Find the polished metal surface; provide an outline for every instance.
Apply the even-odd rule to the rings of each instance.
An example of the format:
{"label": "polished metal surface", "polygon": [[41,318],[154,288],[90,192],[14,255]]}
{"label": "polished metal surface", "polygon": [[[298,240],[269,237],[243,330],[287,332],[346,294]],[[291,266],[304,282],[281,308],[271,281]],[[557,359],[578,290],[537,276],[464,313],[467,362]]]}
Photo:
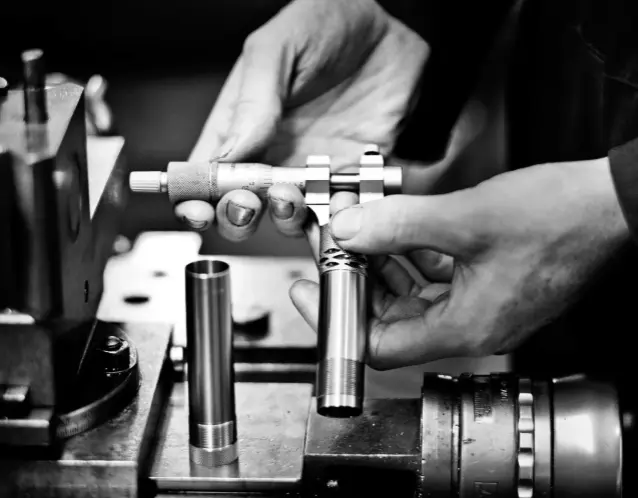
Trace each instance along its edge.
{"label": "polished metal surface", "polygon": [[456,380],[450,376],[437,374],[425,374],[423,383],[421,404],[420,443],[421,455],[420,466],[420,487],[423,491],[423,497],[436,497],[453,496],[458,484],[458,470],[456,465],[458,453],[454,450],[458,448],[459,425],[456,397]]}
{"label": "polished metal surface", "polygon": [[24,496],[67,498],[94,496],[135,498],[141,495],[140,488],[149,472],[153,453],[154,439],[158,431],[158,423],[166,408],[172,385],[171,366],[167,361],[171,339],[171,327],[155,324],[130,324],[123,327],[126,333],[136,345],[139,354],[140,383],[136,399],[115,417],[96,428],[67,440],[61,447],[59,457],[22,453],[3,454],[0,458],[0,497]]}
{"label": "polished metal surface", "polygon": [[367,338],[367,298],[366,277],[367,263],[364,257],[348,253],[338,247],[331,236],[329,226],[321,226],[321,254],[319,262],[320,280],[320,293],[318,335],[317,407],[320,414],[328,416],[355,416],[361,412],[364,393],[364,367]]}
{"label": "polished metal surface", "polygon": [[24,77],[24,121],[28,123],[37,124],[41,124],[46,122],[48,118],[45,87],[46,71],[44,61],[44,55],[41,49],[33,49],[22,52],[22,58]]}
{"label": "polished metal surface", "polygon": [[517,480],[517,494],[518,498],[532,498],[534,491],[534,465],[535,461],[534,446],[535,433],[534,406],[534,395],[532,385],[532,381],[528,378],[518,378],[517,418],[518,438],[517,459],[518,465]]}
{"label": "polished metal surface", "polygon": [[562,498],[581,497],[620,497],[622,493],[622,432],[621,419],[616,390],[611,384],[601,382],[581,376],[573,376],[554,381],[553,426],[553,494]]}
{"label": "polished metal surface", "polygon": [[235,387],[233,361],[233,335],[231,305],[230,268],[228,264],[217,260],[203,259],[188,264],[185,269],[186,285],[187,345],[186,349],[189,393],[190,456],[195,462],[214,466],[227,464],[237,458],[236,442],[237,438],[235,404]]}
{"label": "polished metal surface", "polygon": [[338,496],[391,496],[395,498],[411,498],[418,495],[421,457],[420,444],[420,399],[365,399],[361,416],[350,418],[332,418],[319,415],[314,405],[310,411],[305,448],[303,481],[307,496],[329,496],[334,493]]}
{"label": "polished metal surface", "polygon": [[552,496],[552,471],[553,467],[552,452],[552,436],[553,418],[551,409],[552,401],[551,383],[540,380],[534,380],[532,389],[533,399],[534,433],[534,439],[533,443],[534,451],[534,498],[547,498]]}
{"label": "polished metal surface", "polygon": [[517,492],[518,450],[518,434],[516,421],[517,383],[514,376],[506,375],[476,376],[465,374],[458,378],[458,399],[460,403],[459,435],[460,447],[458,465],[459,470],[458,489],[460,498],[479,496],[483,495],[506,498],[515,497]]}
{"label": "polished metal surface", "polygon": [[238,459],[231,465],[209,468],[197,465],[190,460],[188,453],[189,438],[188,417],[183,391],[188,388],[182,384],[176,384],[172,403],[167,413],[167,422],[158,446],[150,480],[159,493],[197,491],[242,493],[247,492],[283,492],[298,489],[301,483],[305,431],[310,403],[312,387],[308,384],[267,384],[237,383],[236,388],[236,400],[238,440]]}

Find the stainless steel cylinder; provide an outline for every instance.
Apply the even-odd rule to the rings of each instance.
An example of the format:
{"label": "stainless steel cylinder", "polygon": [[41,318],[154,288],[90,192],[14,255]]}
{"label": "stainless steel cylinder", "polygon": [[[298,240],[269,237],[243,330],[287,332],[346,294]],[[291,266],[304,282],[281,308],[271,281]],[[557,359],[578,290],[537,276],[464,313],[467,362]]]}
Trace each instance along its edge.
{"label": "stainless steel cylinder", "polygon": [[367,342],[367,291],[366,287],[367,273],[367,262],[365,257],[347,252],[338,247],[331,236],[329,225],[323,225],[321,229],[321,241],[319,267],[320,275],[320,303],[318,329],[318,349],[319,355],[316,392],[317,410],[320,415],[332,417],[347,417],[359,415],[362,410],[364,391],[364,365]]}
{"label": "stainless steel cylinder", "polygon": [[48,118],[45,89],[46,73],[44,62],[44,56],[42,50],[36,49],[24,51],[22,54],[22,58],[24,78],[24,120],[28,123],[38,124],[45,123]]}
{"label": "stainless steel cylinder", "polygon": [[198,260],[187,265],[185,270],[186,284],[187,351],[190,457],[194,463],[206,466],[219,466],[234,462],[238,457],[234,383],[233,346],[229,267],[227,263],[215,260]]}

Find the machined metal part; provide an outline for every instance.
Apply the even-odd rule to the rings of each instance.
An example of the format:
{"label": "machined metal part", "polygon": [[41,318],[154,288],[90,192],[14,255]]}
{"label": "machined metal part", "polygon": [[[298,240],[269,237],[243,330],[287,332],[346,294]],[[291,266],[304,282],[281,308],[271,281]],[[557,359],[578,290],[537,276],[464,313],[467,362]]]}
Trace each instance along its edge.
{"label": "machined metal part", "polygon": [[365,399],[361,416],[341,419],[320,416],[316,410],[316,399],[309,400],[309,387],[295,384],[238,384],[238,412],[241,423],[239,434],[240,457],[235,468],[203,471],[188,461],[185,450],[188,440],[185,411],[177,395],[170,410],[165,440],[160,446],[151,477],[163,494],[192,491],[226,493],[228,497],[248,492],[260,492],[267,496],[333,497],[338,496],[387,496],[390,490],[393,497],[474,498],[478,496],[511,497],[537,496],[570,497],[621,497],[622,439],[618,401],[613,385],[582,377],[561,379],[531,379],[510,374],[448,376],[436,374],[425,374],[421,399]]}
{"label": "machined metal part", "polygon": [[321,226],[321,254],[319,262],[320,280],[320,295],[318,333],[317,402],[317,408],[320,414],[334,417],[351,416],[360,415],[364,394],[364,370],[367,341],[367,262],[365,257],[344,251],[335,243],[330,232],[330,228],[328,224]]}
{"label": "machined metal part", "polygon": [[182,492],[248,493],[257,492],[279,495],[300,489],[303,461],[304,439],[312,388],[311,384],[288,384],[238,383],[236,395],[238,422],[238,459],[231,465],[208,468],[196,464],[189,459],[187,448],[189,444],[188,412],[184,401],[185,391],[189,389],[187,385],[176,384],[164,431],[161,437],[150,476],[150,480],[159,493]]}
{"label": "machined metal part", "polygon": [[226,465],[237,459],[237,429],[235,407],[235,389],[233,359],[233,344],[229,265],[223,261],[204,259],[186,265],[187,364],[189,393],[189,451],[191,459],[194,463],[208,467]]}
{"label": "machined metal part", "polygon": [[154,441],[159,431],[161,421],[166,410],[172,387],[172,366],[168,358],[171,341],[171,328],[166,324],[126,324],[123,329],[130,342],[135,344],[141,360],[139,364],[139,388],[133,400],[105,423],[87,432],[77,435],[62,442],[56,452],[19,453],[15,450],[8,454],[2,453],[0,460],[0,496],[54,496],[58,498],[77,498],[86,496],[129,497],[147,496],[141,492],[146,487],[154,453]]}
{"label": "machined metal part", "polygon": [[[101,298],[103,269],[110,255],[128,193],[124,179],[128,176],[122,156],[123,139],[87,137],[84,121],[83,87],[69,83],[45,88],[41,52],[24,53],[25,89],[8,91],[8,96],[0,101],[0,196],[3,212],[0,217],[0,276],[0,384],[27,387],[29,393],[28,404],[21,418],[4,418],[0,430],[0,444],[38,445],[55,443],[54,419],[75,393],[71,392],[94,333],[96,311]],[[25,94],[30,95],[36,113],[25,121]],[[46,114],[39,111],[40,104],[45,106]],[[29,94],[30,87],[38,90],[34,95]],[[37,92],[45,95],[40,101]]]}

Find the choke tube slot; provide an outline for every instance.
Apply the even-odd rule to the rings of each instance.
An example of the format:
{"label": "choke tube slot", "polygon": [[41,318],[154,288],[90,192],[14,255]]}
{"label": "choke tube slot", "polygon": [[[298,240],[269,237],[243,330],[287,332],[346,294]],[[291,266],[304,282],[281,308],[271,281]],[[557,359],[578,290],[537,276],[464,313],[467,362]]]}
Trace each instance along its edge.
{"label": "choke tube slot", "polygon": [[223,261],[201,259],[188,264],[185,269],[186,283],[187,347],[189,418],[189,448],[191,461],[199,465],[214,467],[229,464],[238,459],[234,381],[232,321],[229,265]]}

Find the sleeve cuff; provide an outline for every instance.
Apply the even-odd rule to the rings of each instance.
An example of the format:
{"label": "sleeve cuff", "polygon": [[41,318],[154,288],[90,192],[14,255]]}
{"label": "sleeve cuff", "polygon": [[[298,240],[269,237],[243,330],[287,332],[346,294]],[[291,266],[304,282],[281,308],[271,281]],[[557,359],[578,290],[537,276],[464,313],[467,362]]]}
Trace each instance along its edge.
{"label": "sleeve cuff", "polygon": [[609,151],[609,160],[612,176],[620,205],[628,225],[634,241],[638,244],[638,138],[623,145],[614,148]]}

